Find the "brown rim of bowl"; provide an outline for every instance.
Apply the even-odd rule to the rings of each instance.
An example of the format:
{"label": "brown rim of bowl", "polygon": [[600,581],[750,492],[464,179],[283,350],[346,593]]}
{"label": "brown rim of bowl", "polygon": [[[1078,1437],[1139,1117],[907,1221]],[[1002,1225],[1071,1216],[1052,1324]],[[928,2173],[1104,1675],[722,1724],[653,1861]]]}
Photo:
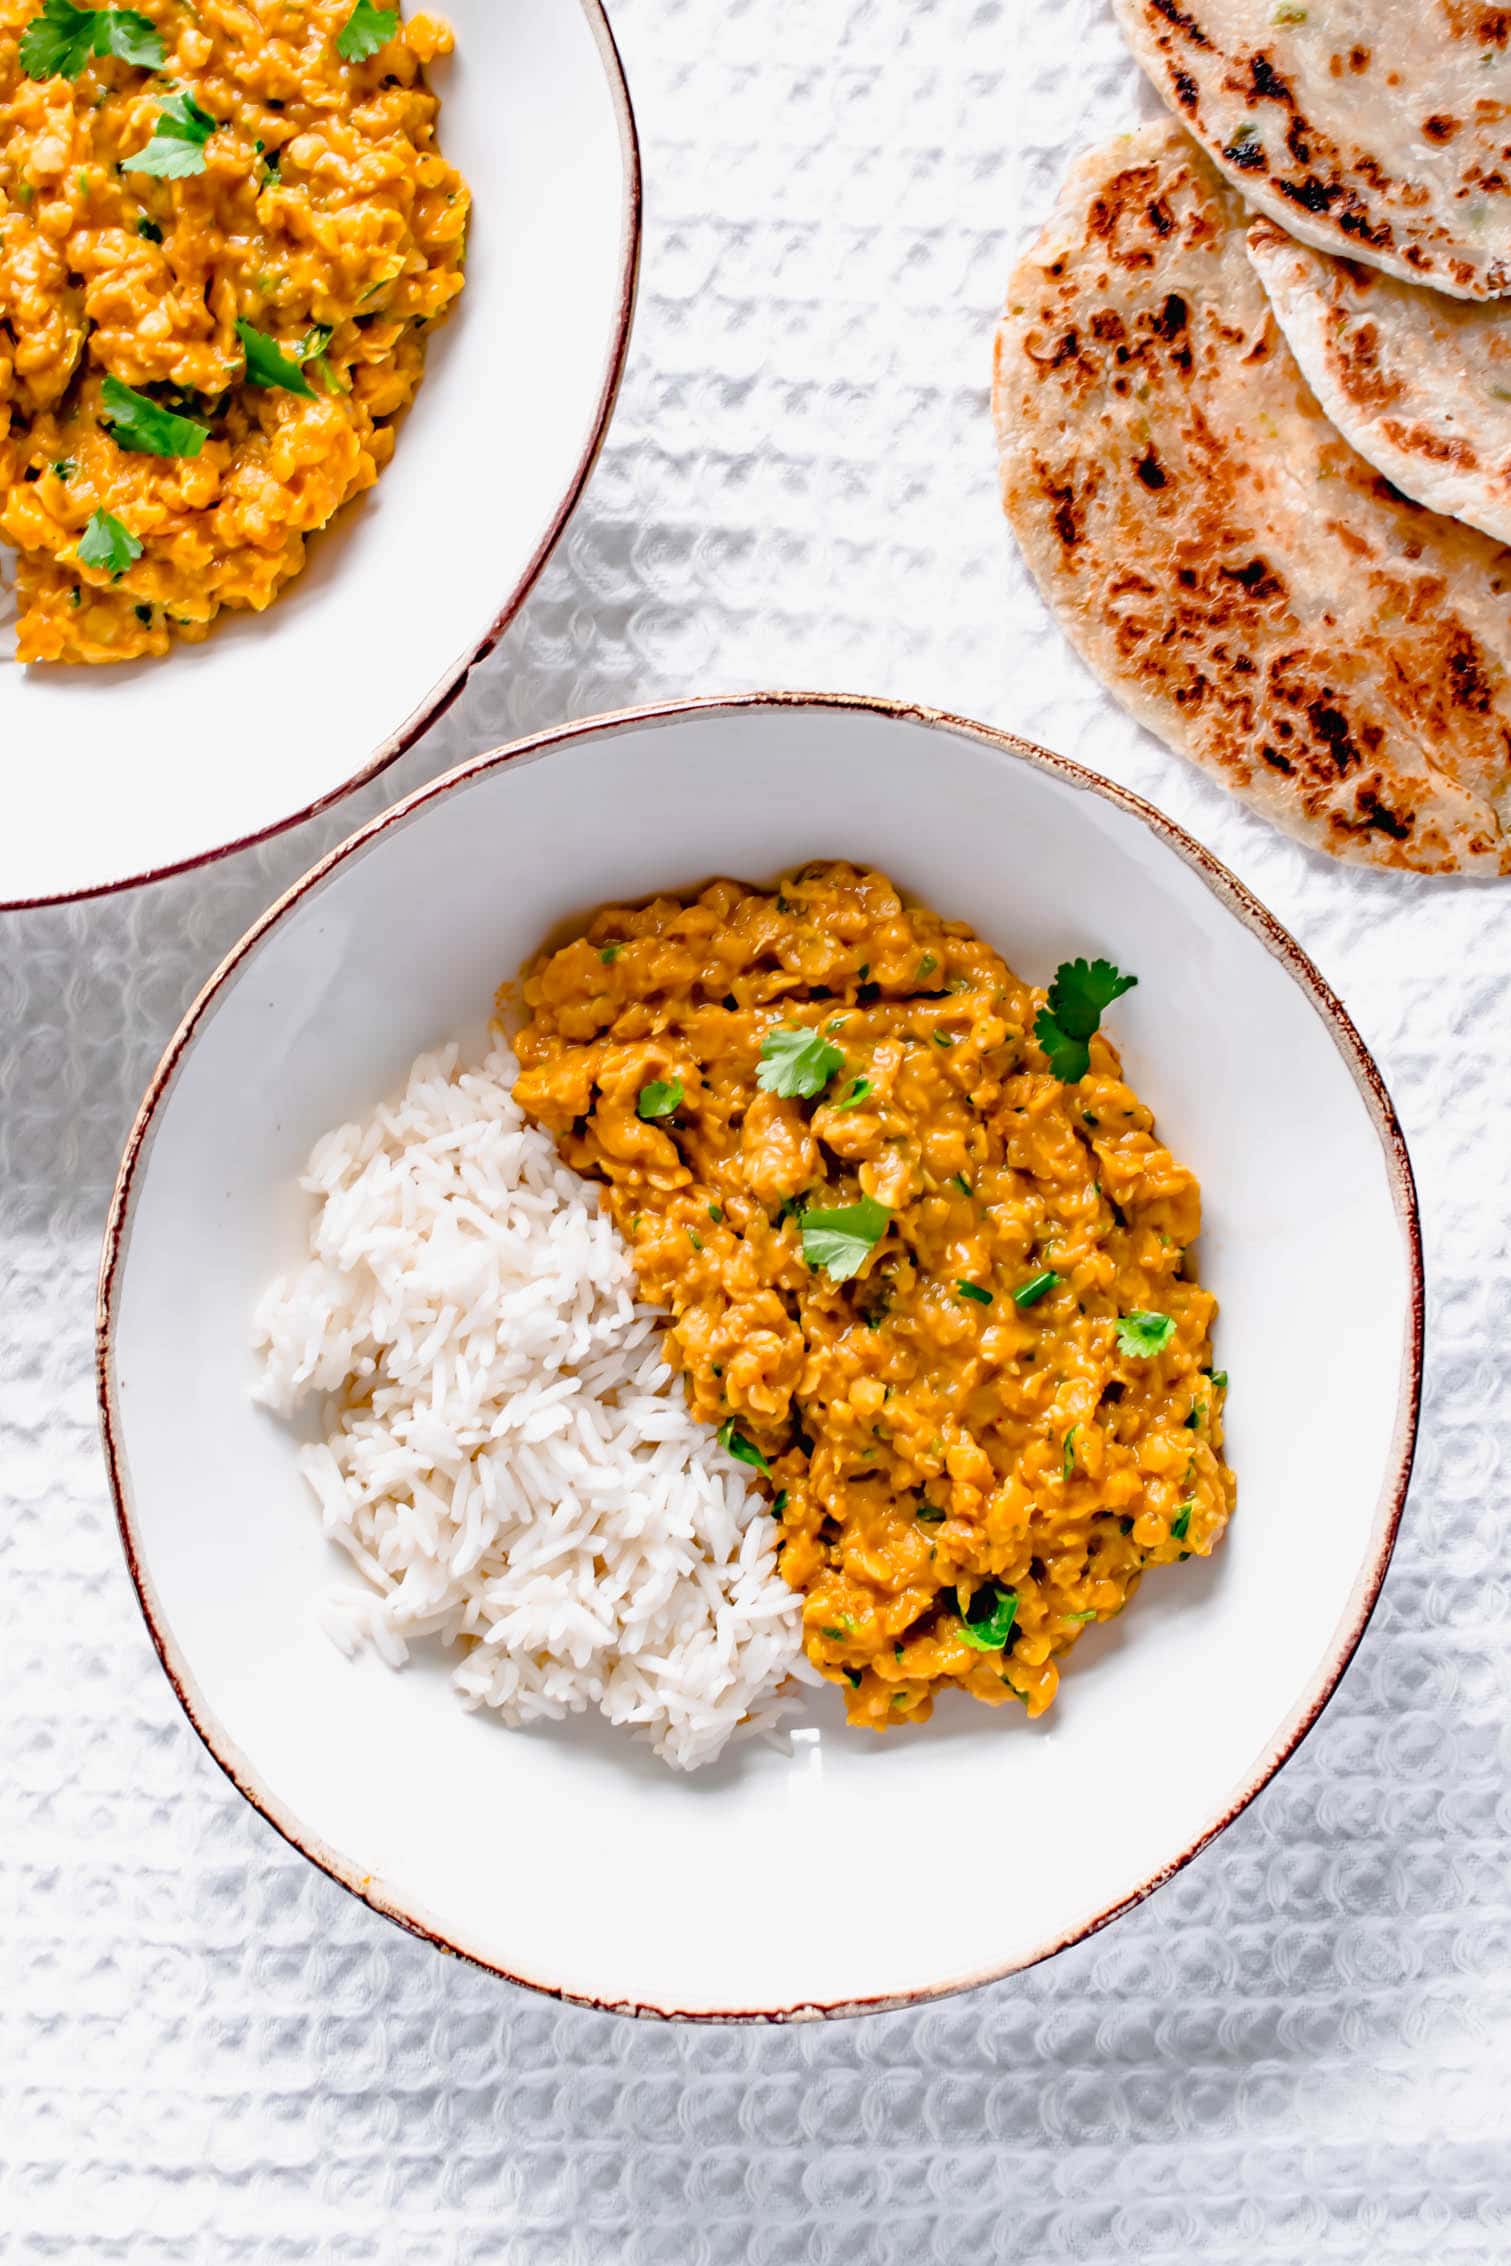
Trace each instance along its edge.
{"label": "brown rim of bowl", "polygon": [[[1237,878],[1181,827],[1135,794],[1011,733],[921,705],[869,697],[781,691],[684,699],[586,718],[468,760],[372,820],[307,872],[253,925],[212,975],[166,1048],[128,1137],[107,1221],[99,1281],[96,1336],[96,1384],[107,1473],[127,1563],[158,1658],[191,1724],[212,1757],[246,1799],[287,1842],[386,1920],[504,1979],[562,2002],[648,2018],[728,2023],[832,2018],[926,2004],[1022,1971],[1099,1932],[1178,1873],[1239,1815],[1293,1755],[1328,1703],[1364,1634],[1391,1560],[1411,1477],[1419,1421],[1424,1351],[1424,1262],[1415,1182],[1403,1132],[1378,1069],[1342,1004],[1296,941]],[[1236,1797],[1183,1852],[1093,1918],[1004,1965],[907,1992],[775,2008],[684,2009],[595,1998],[517,1973],[446,1935],[429,1918],[391,1903],[378,1886],[283,1809],[196,1698],[146,1577],[133,1527],[116,1404],[114,1330],[123,1265],[130,1238],[135,1185],[158,1114],[195,1035],[223,988],[273,927],[338,868],[433,801],[511,762],[541,758],[579,740],[699,713],[812,708],[866,713],[945,729],[1090,792],[1142,821],[1285,967],[1308,997],[1352,1076],[1380,1141],[1409,1260],[1410,1307],[1389,1473],[1377,1509],[1373,1546],[1320,1671]]]}
{"label": "brown rim of bowl", "polygon": [[287,816],[213,848],[118,879],[34,897],[0,898],[0,912],[23,911],[100,899],[199,870],[276,837],[312,819],[371,782],[411,749],[462,694],[476,665],[488,657],[525,602],[575,512],[606,441],[626,365],[639,284],[643,227],[643,171],[638,131],[626,74],[603,0],[578,0],[602,57],[618,119],[623,163],[623,217],[619,301],[612,346],[589,436],[561,502],[521,576],[481,640],[452,663],[410,717],[344,782]]}

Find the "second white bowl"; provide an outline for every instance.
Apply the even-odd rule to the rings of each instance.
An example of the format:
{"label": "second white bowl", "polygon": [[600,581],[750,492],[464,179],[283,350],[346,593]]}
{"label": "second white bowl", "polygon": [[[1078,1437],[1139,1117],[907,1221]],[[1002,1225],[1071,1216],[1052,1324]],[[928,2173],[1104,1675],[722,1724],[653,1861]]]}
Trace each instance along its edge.
{"label": "second white bowl", "polygon": [[0,666],[0,744],[6,760],[6,817],[0,829],[0,908],[94,893],[199,863],[295,822],[369,778],[419,737],[516,612],[576,503],[606,430],[628,344],[640,245],[640,168],[628,92],[599,0],[448,0],[457,54],[433,73],[442,102],[440,144],[474,193],[466,289],[430,345],[426,377],[378,486],[314,542],[307,568],[265,613],[222,619],[206,642],[156,660],[108,669]]}

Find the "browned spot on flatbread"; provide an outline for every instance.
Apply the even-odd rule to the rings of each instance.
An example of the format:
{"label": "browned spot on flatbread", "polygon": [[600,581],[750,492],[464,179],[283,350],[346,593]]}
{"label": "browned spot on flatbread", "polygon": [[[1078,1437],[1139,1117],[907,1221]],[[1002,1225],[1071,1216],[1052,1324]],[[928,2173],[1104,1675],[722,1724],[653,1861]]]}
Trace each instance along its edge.
{"label": "browned spot on flatbread", "polygon": [[1136,56],[1161,94],[1255,206],[1320,248],[1359,254],[1391,273],[1473,299],[1511,294],[1511,171],[1503,91],[1484,72],[1485,59],[1502,55],[1511,37],[1511,11],[1444,0],[1395,0],[1376,41],[1318,38],[1328,28],[1326,0],[1301,12],[1275,11],[1259,45],[1254,44],[1255,11],[1249,0],[1114,0],[1114,8]]}
{"label": "browned spot on flatbread", "polygon": [[1247,238],[1249,255],[1313,393],[1344,437],[1402,493],[1511,544],[1511,321],[1498,306],[1482,306],[1420,291],[1372,270],[1301,244],[1262,216],[1251,223]]}

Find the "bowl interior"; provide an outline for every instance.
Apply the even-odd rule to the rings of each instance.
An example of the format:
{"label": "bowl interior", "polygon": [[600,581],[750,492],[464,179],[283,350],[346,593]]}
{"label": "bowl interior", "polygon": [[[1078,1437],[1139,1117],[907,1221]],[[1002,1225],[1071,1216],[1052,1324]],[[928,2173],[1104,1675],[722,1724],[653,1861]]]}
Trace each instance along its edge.
{"label": "bowl interior", "polygon": [[[289,905],[231,970],[178,1055],[129,1186],[126,1245],[115,1282],[113,1418],[128,1524],[156,1631],[201,1728],[269,1815],[344,1879],[510,1974],[585,1998],[681,2011],[765,2011],[893,1998],[1002,1972],[1086,1928],[1182,1859],[1258,1782],[1325,1695],[1381,1573],[1412,1426],[1413,1244],[1377,1110],[1308,987],[1254,922],[1139,813],[970,731],[853,706],[713,708],[583,730],[541,753],[474,770],[390,820]],[[922,1731],[880,1739],[844,1728],[837,1695],[820,1695],[790,1755],[753,1747],[689,1781],[592,1722],[527,1735],[460,1711],[436,1663],[392,1673],[341,1659],[313,1622],[311,1599],[344,1570],[322,1541],[284,1429],[250,1404],[249,1315],[264,1280],[294,1253],[304,1214],[292,1183],[315,1137],[384,1094],[424,1045],[483,1025],[493,989],[557,922],[602,902],[729,873],[761,879],[818,854],[873,861],[940,912],[973,921],[1020,972],[1043,982],[1063,956],[1104,952],[1141,979],[1111,1020],[1130,1078],[1205,1188],[1202,1276],[1217,1292],[1239,1510],[1218,1557],[1151,1577],[1124,1618],[1081,1643],[1045,1722],[959,1702]]]}
{"label": "bowl interior", "polygon": [[178,648],[165,660],[104,670],[0,668],[0,743],[6,752],[7,822],[0,830],[0,905],[81,893],[210,855],[309,811],[401,745],[526,587],[590,460],[618,371],[636,243],[633,150],[621,85],[597,0],[449,0],[458,51],[433,74],[442,101],[441,144],[475,194],[466,291],[431,343],[427,376],[379,484],[312,545],[308,568],[265,615],[223,619],[205,645]]}

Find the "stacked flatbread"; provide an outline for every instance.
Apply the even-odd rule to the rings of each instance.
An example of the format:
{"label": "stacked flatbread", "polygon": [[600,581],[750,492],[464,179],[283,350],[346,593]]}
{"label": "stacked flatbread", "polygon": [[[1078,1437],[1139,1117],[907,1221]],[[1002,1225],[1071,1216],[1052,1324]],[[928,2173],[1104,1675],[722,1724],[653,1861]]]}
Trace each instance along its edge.
{"label": "stacked flatbread", "polygon": [[1511,12],[1441,0],[1328,0],[1324,8],[1271,0],[1113,0],[1136,53],[1182,122],[1124,136],[1078,164],[1042,237],[1015,272],[997,342],[995,400],[1006,510],[1033,572],[1083,656],[1144,723],[1299,837],[1342,858],[1437,873],[1511,874],[1511,234]]}

